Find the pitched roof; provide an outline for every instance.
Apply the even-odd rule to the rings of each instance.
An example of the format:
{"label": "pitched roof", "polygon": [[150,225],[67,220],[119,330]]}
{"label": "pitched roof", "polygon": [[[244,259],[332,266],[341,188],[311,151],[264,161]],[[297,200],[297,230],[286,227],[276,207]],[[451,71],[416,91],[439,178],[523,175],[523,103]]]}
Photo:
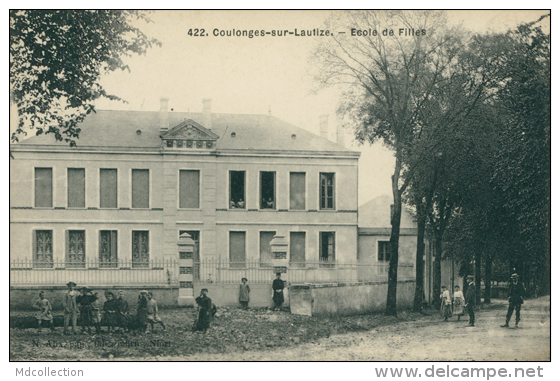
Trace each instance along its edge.
{"label": "pitched roof", "polygon": [[[387,228],[387,232],[390,233],[391,225],[390,217],[391,211],[392,197],[384,194],[373,199],[363,204],[358,207],[358,226],[361,228]],[[401,217],[401,234],[406,229],[418,228],[414,220],[414,215],[403,205]]]}
{"label": "pitched roof", "polygon": [[[231,114],[212,113],[212,126],[211,131],[219,136],[217,143],[217,150],[297,151],[314,152],[329,152],[359,157],[358,153],[272,116],[265,115]],[[92,113],[79,126],[81,130],[80,137],[76,141],[78,148],[121,148],[155,150],[160,150],[161,142],[159,124],[160,112],[144,111],[132,111],[98,110],[97,113]],[[203,118],[201,113],[168,112],[170,130],[189,118],[202,124]],[[53,137],[49,135],[41,135],[29,138],[20,142],[21,146],[38,145],[68,147],[67,143],[55,142]]]}

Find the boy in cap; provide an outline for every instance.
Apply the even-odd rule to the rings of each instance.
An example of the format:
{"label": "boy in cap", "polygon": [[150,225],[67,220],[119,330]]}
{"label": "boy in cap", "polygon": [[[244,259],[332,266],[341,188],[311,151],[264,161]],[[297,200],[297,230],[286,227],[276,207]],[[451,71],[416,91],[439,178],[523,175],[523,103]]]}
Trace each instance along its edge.
{"label": "boy in cap", "polygon": [[68,335],[68,327],[71,319],[72,328],[72,332],[75,336],[76,333],[77,317],[79,309],[76,300],[78,293],[73,289],[77,284],[71,281],[67,283],[68,291],[64,294],[63,298],[64,316],[64,329],[63,334]]}
{"label": "boy in cap", "polygon": [[518,276],[515,272],[511,277],[511,283],[509,287],[509,298],[508,300],[509,304],[508,311],[506,317],[506,323],[500,327],[509,327],[509,322],[511,318],[514,308],[516,312],[516,317],[515,328],[518,328],[518,324],[520,320],[520,310],[521,306],[524,302],[525,290],[524,286],[519,282]]}
{"label": "boy in cap", "polygon": [[468,275],[467,277],[468,287],[465,298],[466,300],[466,307],[469,314],[469,322],[468,327],[473,327],[475,320],[474,307],[476,303],[476,292],[474,282],[474,275]]}

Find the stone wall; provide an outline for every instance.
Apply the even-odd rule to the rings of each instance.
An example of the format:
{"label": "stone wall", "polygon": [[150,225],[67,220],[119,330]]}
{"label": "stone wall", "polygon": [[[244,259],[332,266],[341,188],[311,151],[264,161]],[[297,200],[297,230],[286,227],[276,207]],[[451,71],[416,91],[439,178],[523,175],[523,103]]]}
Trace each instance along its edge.
{"label": "stone wall", "polygon": [[[292,303],[292,313],[304,314],[315,316],[345,316],[377,312],[383,312],[386,306],[387,290],[388,282],[366,282],[368,283],[305,285],[291,285]],[[413,304],[415,285],[415,281],[399,281],[397,289],[397,305],[399,309],[412,308]]]}

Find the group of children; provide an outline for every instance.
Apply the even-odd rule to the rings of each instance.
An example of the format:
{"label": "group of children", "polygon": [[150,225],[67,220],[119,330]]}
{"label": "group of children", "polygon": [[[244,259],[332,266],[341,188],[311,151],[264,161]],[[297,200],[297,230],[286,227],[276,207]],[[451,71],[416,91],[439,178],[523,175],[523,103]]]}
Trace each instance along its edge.
{"label": "group of children", "polygon": [[[96,334],[101,333],[101,325],[106,325],[109,333],[120,331],[129,331],[134,327],[146,333],[149,325],[153,331],[155,324],[160,324],[165,331],[165,326],[158,314],[158,307],[152,293],[144,290],[139,294],[136,318],[129,314],[128,302],[124,298],[124,291],[118,291],[116,299],[113,292],[105,291],[106,300],[101,308],[98,294],[87,287],[82,287],[81,293],[75,290],[76,283],[70,281],[67,285],[68,289],[63,297],[64,317],[64,334],[69,334],[69,327],[72,326],[72,334],[76,334],[78,316],[81,316],[82,333],[91,333],[94,326]],[[40,290],[39,297],[32,307],[40,311],[36,315],[38,323],[38,329],[40,333],[43,322],[47,322],[52,331],[56,330],[53,323],[52,305],[45,297],[45,292]]]}
{"label": "group of children", "polygon": [[[69,334],[69,327],[72,326],[72,334],[75,334],[79,315],[83,333],[91,333],[94,327],[96,335],[102,332],[101,325],[107,326],[107,332],[125,332],[135,328],[147,333],[149,326],[152,332],[156,324],[160,324],[165,331],[165,325],[159,316],[157,303],[152,292],[142,290],[138,296],[137,310],[135,319],[129,312],[129,307],[122,290],[117,292],[117,297],[113,292],[107,290],[104,294],[106,300],[101,307],[98,293],[85,286],[81,288],[81,292],[75,291],[76,283],[70,281],[67,285],[68,289],[63,297],[64,317],[64,334]],[[216,312],[216,307],[208,296],[208,290],[204,288],[195,300],[199,308],[198,318],[194,325],[193,330],[206,332]],[[47,322],[51,330],[55,330],[53,322],[52,305],[45,297],[45,292],[40,290],[39,297],[32,307],[40,311],[36,314],[38,329],[40,333],[43,322]],[[284,283],[279,272],[273,283],[273,298],[275,309],[279,310],[284,302],[283,290]],[[247,309],[250,301],[250,289],[247,278],[243,277],[241,282],[239,292],[239,301],[242,308]]]}
{"label": "group of children", "polygon": [[455,291],[453,295],[453,299],[451,299],[450,292],[448,291],[446,286],[442,286],[441,289],[442,291],[440,295],[441,303],[441,311],[445,321],[449,321],[447,320],[455,314],[458,318],[458,322],[460,318],[464,313],[465,299],[463,294],[459,286],[455,286]]}

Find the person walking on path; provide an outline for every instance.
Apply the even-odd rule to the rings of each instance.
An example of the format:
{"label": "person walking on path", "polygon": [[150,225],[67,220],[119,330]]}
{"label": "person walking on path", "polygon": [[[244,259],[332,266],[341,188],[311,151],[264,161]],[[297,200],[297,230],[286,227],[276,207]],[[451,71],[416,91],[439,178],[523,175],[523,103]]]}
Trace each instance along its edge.
{"label": "person walking on path", "polygon": [[272,286],[273,292],[273,297],[272,297],[275,305],[274,309],[279,311],[284,301],[284,296],[283,292],[284,288],[284,282],[281,278],[281,273],[276,273],[276,278],[273,282]]}
{"label": "person walking on path", "polygon": [[63,298],[64,316],[64,329],[63,334],[68,334],[68,328],[71,321],[72,327],[72,332],[75,336],[76,332],[77,318],[79,310],[76,300],[78,293],[73,289],[77,284],[71,281],[67,283],[68,291],[64,294]]}
{"label": "person walking on path", "polygon": [[519,282],[518,276],[515,272],[511,277],[511,283],[509,287],[509,298],[508,300],[509,304],[508,311],[506,317],[506,323],[500,327],[509,327],[509,322],[511,318],[514,308],[516,312],[516,317],[515,328],[518,328],[518,324],[520,320],[520,312],[521,306],[524,302],[525,293],[525,289],[523,285]]}
{"label": "person walking on path", "polygon": [[38,327],[37,332],[40,333],[41,331],[41,327],[42,321],[47,321],[53,333],[55,330],[53,323],[53,317],[51,313],[52,307],[48,299],[45,298],[45,291],[40,291],[39,296],[39,300],[38,298],[32,307],[40,311],[35,315],[38,321]]}
{"label": "person walking on path", "polygon": [[453,295],[453,315],[457,315],[458,319],[457,320],[459,321],[461,316],[464,314],[464,310],[465,300],[464,296],[459,286],[457,286],[459,285],[455,286],[455,291]]}
{"label": "person walking on path", "polygon": [[239,293],[239,301],[241,305],[242,308],[247,309],[250,299],[250,288],[248,284],[247,283],[248,279],[244,277],[243,279],[242,277],[242,283],[240,284]]}
{"label": "person walking on path", "polygon": [[442,286],[441,289],[442,291],[440,295],[441,303],[441,308],[442,314],[444,318],[444,321],[448,321],[448,318],[452,316],[452,311],[451,307],[452,303],[449,291],[448,291],[446,286]]}
{"label": "person walking on path", "polygon": [[469,322],[468,327],[473,327],[475,322],[474,307],[476,303],[476,294],[474,282],[474,275],[467,275],[468,288],[466,294],[466,307],[469,314]]}

